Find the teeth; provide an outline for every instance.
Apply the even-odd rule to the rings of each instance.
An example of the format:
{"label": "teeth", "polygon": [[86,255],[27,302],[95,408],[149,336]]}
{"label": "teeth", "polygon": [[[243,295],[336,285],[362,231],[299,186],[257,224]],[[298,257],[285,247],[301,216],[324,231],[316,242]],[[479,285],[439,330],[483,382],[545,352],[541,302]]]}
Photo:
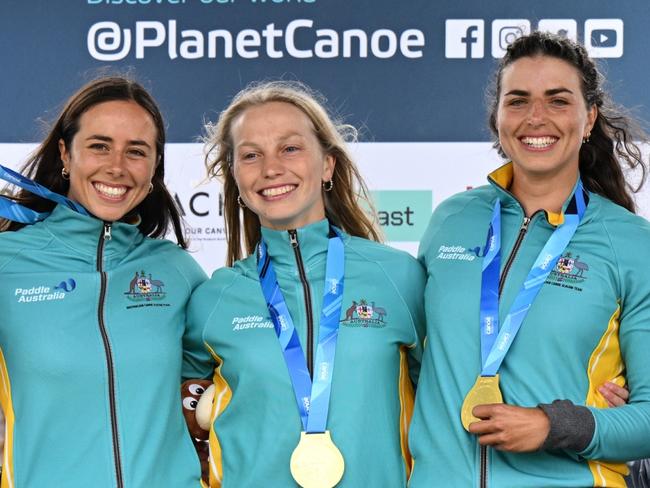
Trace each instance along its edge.
{"label": "teeth", "polygon": [[120,197],[126,193],[127,189],[126,187],[122,186],[117,187],[105,185],[101,183],[95,183],[94,186],[97,191],[106,196],[115,198],[116,197]]}
{"label": "teeth", "polygon": [[524,137],[520,140],[525,144],[534,148],[544,148],[549,146],[553,144],[558,140],[556,137],[545,136],[543,137]]}
{"label": "teeth", "polygon": [[296,188],[296,185],[286,185],[280,187],[270,188],[262,190],[261,195],[269,197],[276,196],[288,193]]}

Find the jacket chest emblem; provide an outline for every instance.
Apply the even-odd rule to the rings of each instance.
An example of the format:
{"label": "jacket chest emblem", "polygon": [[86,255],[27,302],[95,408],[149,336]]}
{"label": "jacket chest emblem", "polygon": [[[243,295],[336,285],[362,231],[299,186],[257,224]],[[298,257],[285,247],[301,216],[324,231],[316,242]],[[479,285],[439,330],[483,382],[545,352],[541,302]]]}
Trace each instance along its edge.
{"label": "jacket chest emblem", "polygon": [[231,323],[233,331],[249,330],[258,329],[274,329],[273,323],[269,317],[264,317],[260,315],[248,315],[244,316],[236,316],[232,318]]}
{"label": "jacket chest emblem", "polygon": [[[128,291],[123,293],[129,301],[138,303],[142,306],[169,306],[169,304],[158,303],[167,298],[167,293],[165,290],[165,282],[153,276],[152,273],[147,273],[145,270],[135,271],[133,276],[128,285]],[[135,308],[132,304],[126,308]]]}
{"label": "jacket chest emblem", "polygon": [[453,261],[459,261],[472,262],[478,258],[482,258],[485,254],[485,250],[479,246],[472,248],[467,248],[463,246],[454,244],[448,245],[440,245],[437,251],[436,258],[438,260]]}
{"label": "jacket chest emblem", "polygon": [[60,301],[65,299],[68,293],[73,292],[76,288],[76,282],[73,277],[54,285],[37,285],[27,288],[16,288],[14,291],[14,296],[18,303],[28,303],[41,302]]}
{"label": "jacket chest emblem", "polygon": [[582,289],[579,285],[585,282],[588,278],[589,266],[587,262],[581,259],[580,255],[574,255],[570,252],[565,252],[558,261],[555,267],[551,272],[546,280],[546,284],[582,291]]}
{"label": "jacket chest emblem", "polygon": [[378,305],[373,301],[369,301],[364,298],[357,301],[355,299],[345,310],[345,317],[340,322],[341,325],[351,327],[363,327],[382,328],[386,326],[385,318],[388,314],[387,310],[382,306]]}

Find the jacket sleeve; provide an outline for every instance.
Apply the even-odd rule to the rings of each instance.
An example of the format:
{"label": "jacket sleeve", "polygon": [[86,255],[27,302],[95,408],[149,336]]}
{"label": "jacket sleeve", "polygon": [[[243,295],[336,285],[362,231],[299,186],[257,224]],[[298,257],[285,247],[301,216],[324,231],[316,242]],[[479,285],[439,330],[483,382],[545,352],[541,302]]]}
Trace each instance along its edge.
{"label": "jacket sleeve", "polygon": [[409,373],[414,386],[418,382],[423,350],[423,345],[426,333],[425,315],[424,308],[424,291],[426,280],[426,276],[424,270],[419,261],[414,260],[410,260],[412,269],[409,273],[410,279],[410,289],[408,293],[407,303],[408,303],[412,320],[414,333],[414,347],[409,348],[409,354],[408,358],[409,368]]}
{"label": "jacket sleeve", "polygon": [[613,246],[619,261],[620,299],[621,311],[619,337],[630,393],[629,404],[620,407],[605,409],[590,408],[595,420],[594,435],[586,449],[578,454],[589,459],[620,460],[629,460],[650,457],[650,375],[650,362],[647,355],[650,350],[650,281],[647,276],[650,265],[650,224],[639,222],[631,232],[624,233],[620,231],[611,233],[621,238]]}
{"label": "jacket sleeve", "polygon": [[203,331],[208,317],[214,306],[214,302],[210,302],[211,281],[207,281],[194,289],[187,308],[186,317],[186,325],[183,337],[183,354],[182,377],[184,382],[187,379],[210,378],[214,369],[213,360],[203,342]]}
{"label": "jacket sleeve", "polygon": [[384,269],[384,273],[392,283],[396,294],[399,295],[406,307],[410,321],[409,326],[411,331],[408,342],[402,347],[406,347],[409,373],[413,385],[417,384],[420,369],[425,333],[424,298],[425,273],[420,263],[411,256],[404,254],[398,261],[394,262],[390,269]]}

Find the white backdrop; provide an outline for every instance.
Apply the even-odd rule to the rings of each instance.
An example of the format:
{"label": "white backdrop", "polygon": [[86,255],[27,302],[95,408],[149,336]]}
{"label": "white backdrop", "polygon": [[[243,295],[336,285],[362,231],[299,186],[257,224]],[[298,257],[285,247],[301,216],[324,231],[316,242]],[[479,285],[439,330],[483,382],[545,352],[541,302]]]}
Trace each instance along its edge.
{"label": "white backdrop", "polygon": [[[352,151],[372,192],[398,191],[404,206],[410,205],[411,196],[431,192],[431,208],[412,207],[417,209],[411,219],[417,224],[412,232],[400,232],[399,235],[409,235],[408,240],[389,240],[389,244],[415,254],[422,229],[426,224],[434,207],[443,200],[455,193],[486,183],[486,175],[502,162],[489,143],[358,143],[352,145]],[[168,144],[166,148],[166,164],[167,184],[184,210],[192,254],[208,273],[224,264],[225,248],[225,239],[223,231],[223,218],[220,211],[221,185],[214,181],[206,182],[202,144]],[[13,168],[20,168],[35,144],[0,144],[1,162]],[[648,184],[637,197],[641,215],[650,218],[650,190]],[[386,229],[386,233],[389,238],[395,229]]]}

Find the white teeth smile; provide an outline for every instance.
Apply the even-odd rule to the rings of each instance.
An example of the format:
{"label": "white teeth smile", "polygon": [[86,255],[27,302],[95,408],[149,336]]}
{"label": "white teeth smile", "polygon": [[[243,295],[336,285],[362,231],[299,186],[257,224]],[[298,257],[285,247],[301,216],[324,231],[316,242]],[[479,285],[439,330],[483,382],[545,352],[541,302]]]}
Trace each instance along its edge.
{"label": "white teeth smile", "polygon": [[555,137],[545,136],[543,137],[522,137],[521,142],[533,148],[540,149],[548,147],[555,143],[559,139]]}
{"label": "white teeth smile", "polygon": [[288,193],[292,191],[296,188],[296,185],[286,185],[284,186],[264,189],[260,192],[263,196],[267,197],[271,197],[281,195]]}
{"label": "white teeth smile", "polygon": [[101,194],[108,197],[113,198],[118,198],[124,195],[127,191],[127,187],[123,186],[119,186],[117,187],[113,186],[109,186],[101,183],[94,183],[93,185],[96,190]]}

